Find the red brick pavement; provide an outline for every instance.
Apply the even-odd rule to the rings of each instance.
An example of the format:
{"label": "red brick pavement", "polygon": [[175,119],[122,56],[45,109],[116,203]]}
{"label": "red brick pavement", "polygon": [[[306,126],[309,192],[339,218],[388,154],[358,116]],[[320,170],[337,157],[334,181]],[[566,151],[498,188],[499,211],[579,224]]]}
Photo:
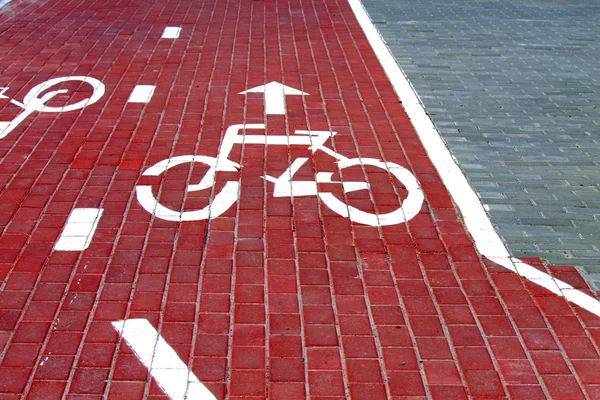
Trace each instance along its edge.
{"label": "red brick pavement", "polygon": [[[0,81],[6,97],[21,100],[32,87],[55,77],[90,76],[106,84],[105,96],[82,110],[59,113],[34,112],[0,142],[0,249],[0,399],[169,399],[111,323],[122,319],[147,319],[215,398],[326,399],[467,399],[600,399],[600,319],[509,271],[478,256],[446,190],[416,136],[394,92],[345,0],[163,1],[14,1],[0,10]],[[161,160],[182,155],[216,156],[225,128],[241,123],[265,123],[267,135],[283,135],[306,129],[338,132],[326,145],[344,156],[382,159],[410,169],[420,183],[426,200],[419,214],[407,223],[378,227],[354,223],[332,211],[315,197],[273,197],[273,184],[261,178],[266,174],[280,175],[297,156],[310,158],[294,178],[313,179],[316,172],[334,171],[333,180],[369,180],[372,189],[343,194],[338,184],[319,183],[319,190],[329,191],[359,209],[384,213],[396,209],[407,194],[401,182],[378,169],[353,167],[339,173],[334,159],[321,151],[310,155],[305,146],[235,145],[229,158],[244,165],[239,172],[218,172],[215,189],[185,193],[188,182],[198,182],[208,167],[183,163],[157,178],[140,174]],[[240,200],[213,220],[171,222],[149,214],[136,200],[135,185],[151,185],[162,203],[176,210],[202,209],[228,180],[240,181]],[[83,251],[52,251],[73,208],[100,208],[104,211],[89,247]],[[287,115],[264,115],[263,94],[239,95],[241,91],[275,80],[311,95],[286,97]],[[528,262],[591,295],[588,287],[573,268],[545,266],[533,259]],[[157,86],[149,103],[126,103],[135,84]],[[90,87],[64,84],[76,94],[54,96],[47,105],[89,97]],[[7,121],[19,114],[18,106],[0,98],[0,120]],[[165,26],[182,26],[179,39],[160,39]]]}

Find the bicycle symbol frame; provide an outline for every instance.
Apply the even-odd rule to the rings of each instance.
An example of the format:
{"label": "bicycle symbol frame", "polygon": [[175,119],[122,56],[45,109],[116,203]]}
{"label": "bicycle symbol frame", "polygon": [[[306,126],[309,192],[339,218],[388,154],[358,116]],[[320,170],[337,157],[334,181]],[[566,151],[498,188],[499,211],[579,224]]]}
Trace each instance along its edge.
{"label": "bicycle symbol frame", "polygon": [[[4,138],[16,128],[30,115],[34,112],[52,112],[57,113],[71,111],[84,108],[98,101],[105,94],[105,88],[104,84],[95,78],[83,76],[66,77],[54,78],[37,85],[26,94],[22,103],[13,99],[8,100],[13,104],[23,109],[12,121],[0,121],[0,139]],[[46,105],[51,99],[60,94],[68,93],[68,90],[64,89],[51,91],[45,94],[40,98],[40,94],[51,87],[69,81],[81,81],[89,84],[93,87],[93,92],[91,97],[63,107],[52,107]],[[0,93],[0,99],[7,97],[2,94],[9,88],[4,88]]]}
{"label": "bicycle symbol frame", "polygon": [[[309,131],[297,130],[292,136],[276,136],[240,134],[241,131],[265,129],[265,124],[237,124],[228,127],[217,157],[189,155],[178,156],[160,161],[146,170],[141,176],[158,176],[169,169],[181,164],[198,162],[208,165],[209,169],[198,184],[189,184],[187,190],[191,192],[208,189],[214,186],[217,171],[238,171],[242,166],[228,159],[234,144],[293,145],[306,145],[312,153],[320,150],[337,159],[339,170],[354,166],[367,165],[383,169],[398,179],[406,188],[408,195],[400,207],[393,211],[381,214],[374,214],[363,211],[345,203],[331,193],[318,191],[318,183],[340,183],[345,193],[361,190],[369,190],[368,182],[332,182],[333,172],[316,172],[315,181],[292,181],[293,175],[310,159],[303,157],[296,158],[288,169],[279,177],[265,175],[264,179],[274,184],[274,197],[317,196],[334,212],[355,222],[373,226],[393,225],[408,221],[418,214],[424,201],[424,195],[416,179],[411,172],[400,165],[371,158],[348,158],[324,146],[325,142],[337,133],[328,131]],[[151,185],[136,185],[136,195],[139,203],[145,210],[161,219],[171,221],[184,221],[209,220],[218,217],[227,211],[239,198],[239,181],[227,181],[223,188],[215,195],[213,201],[202,209],[189,211],[175,211],[159,203],[153,193]]]}

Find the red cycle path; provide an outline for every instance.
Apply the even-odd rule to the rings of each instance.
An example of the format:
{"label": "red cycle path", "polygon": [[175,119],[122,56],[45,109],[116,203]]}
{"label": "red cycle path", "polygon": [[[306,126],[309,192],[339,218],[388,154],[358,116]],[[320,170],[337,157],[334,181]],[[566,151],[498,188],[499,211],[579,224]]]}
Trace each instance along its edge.
{"label": "red cycle path", "polygon": [[[136,318],[147,319],[216,398],[324,399],[347,398],[376,400],[389,398],[458,399],[468,398],[559,399],[600,398],[600,319],[505,269],[479,257],[446,190],[426,154],[348,4],[344,0],[165,1],[64,1],[28,2],[15,0],[0,10],[0,85],[10,88],[3,94],[19,100],[34,86],[50,78],[78,75],[92,76],[106,84],[106,94],[98,102],[82,110],[58,114],[34,113],[0,143],[0,226],[0,399],[117,399],[168,398],[110,322]],[[215,193],[226,180],[240,179],[241,199],[221,217],[208,221],[170,222],[154,217],[140,206],[135,195],[136,184],[152,185],[163,204],[186,209],[208,204],[210,193],[183,194],[188,183],[196,183],[207,169],[186,165],[171,169],[162,177],[141,177],[142,172],[162,159],[189,154],[215,157],[225,128],[238,123],[266,123],[268,135],[293,134],[295,130],[330,130],[338,133],[326,145],[347,157],[370,157],[400,164],[414,173],[427,197],[420,213],[407,223],[377,228],[349,222],[312,197],[273,197],[273,185],[261,176],[282,173],[296,157],[312,157],[296,177],[309,180],[316,172],[333,171],[335,180],[369,180],[372,190],[349,195],[345,200],[359,209],[386,212],[397,207],[406,194],[399,182],[379,170],[348,169],[338,173],[334,158],[296,146],[237,145],[229,158],[244,165],[239,173],[219,173]],[[72,208],[101,208],[105,209],[90,246],[85,251],[52,251]],[[241,91],[276,80],[311,95],[286,97],[288,116],[264,115],[262,94],[239,95]],[[528,262],[591,295],[587,286],[572,267],[548,268],[532,259]],[[126,103],[135,84],[157,86],[149,104]],[[19,110],[0,98],[0,119],[11,120]],[[166,26],[182,26],[179,39],[160,39]],[[335,184],[321,184],[319,188],[344,196]]]}

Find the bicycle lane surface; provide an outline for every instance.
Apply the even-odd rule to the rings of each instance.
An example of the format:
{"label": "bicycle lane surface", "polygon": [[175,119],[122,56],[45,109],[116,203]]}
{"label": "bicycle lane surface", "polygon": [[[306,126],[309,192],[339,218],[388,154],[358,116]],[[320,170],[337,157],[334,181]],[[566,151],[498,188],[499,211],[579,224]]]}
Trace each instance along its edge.
{"label": "bicycle lane surface", "polygon": [[[573,268],[544,266],[539,260],[526,260],[533,269],[523,277],[478,252],[458,210],[406,114],[352,10],[346,1],[183,1],[13,2],[2,8],[2,117],[0,219],[3,226],[0,257],[0,398],[79,399],[208,398],[464,398],[600,398],[599,322],[595,312],[592,294]],[[413,175],[421,188],[411,186]]]}

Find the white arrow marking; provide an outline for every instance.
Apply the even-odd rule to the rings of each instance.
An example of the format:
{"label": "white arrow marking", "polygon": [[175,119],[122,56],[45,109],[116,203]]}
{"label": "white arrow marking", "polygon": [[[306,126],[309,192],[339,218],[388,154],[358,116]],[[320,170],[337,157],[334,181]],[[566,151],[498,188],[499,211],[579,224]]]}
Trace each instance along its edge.
{"label": "white arrow marking", "polygon": [[131,319],[112,322],[113,326],[123,337],[142,363],[149,371],[152,376],[168,396],[173,400],[216,400],[214,396],[185,365],[176,353],[157,332],[147,319]]}
{"label": "white arrow marking", "polygon": [[5,92],[10,88],[8,87],[0,87],[0,99],[8,99],[8,98],[5,94]]}
{"label": "white arrow marking", "polygon": [[264,93],[265,114],[270,115],[285,115],[286,109],[285,96],[288,95],[310,95],[309,94],[293,88],[289,87],[274,81],[267,84],[255,87],[239,93],[239,94],[256,93]]}

